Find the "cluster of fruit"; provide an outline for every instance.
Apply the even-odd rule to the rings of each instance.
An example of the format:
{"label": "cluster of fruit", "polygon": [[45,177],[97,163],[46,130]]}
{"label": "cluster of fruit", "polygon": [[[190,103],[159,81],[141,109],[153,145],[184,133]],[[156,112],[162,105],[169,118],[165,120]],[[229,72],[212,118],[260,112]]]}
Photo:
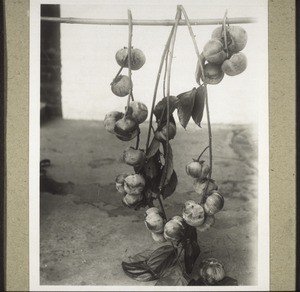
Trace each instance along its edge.
{"label": "cluster of fruit", "polygon": [[217,186],[213,180],[208,181],[209,166],[203,161],[194,161],[189,163],[186,167],[187,174],[195,179],[194,186],[195,191],[203,198],[205,192],[209,195],[203,204],[199,204],[191,200],[186,201],[183,208],[182,216],[175,216],[167,222],[163,218],[163,216],[159,210],[155,207],[149,208],[146,212],[146,216],[145,223],[147,227],[151,232],[153,239],[158,242],[162,242],[169,240],[175,243],[181,242],[185,237],[187,225],[195,227],[202,232],[210,228],[214,224],[215,220],[214,215],[222,209],[224,205],[224,198],[217,190]]}
{"label": "cluster of fruit", "polygon": [[[124,75],[117,74],[117,75],[114,79],[111,84],[111,89],[114,94],[118,96],[123,97],[129,94],[132,87],[132,84],[130,79],[128,76]],[[132,70],[137,70],[141,68],[145,63],[146,59],[144,54],[141,50],[136,48],[132,48],[131,51],[131,55],[130,66]],[[128,49],[129,48],[125,47],[119,50],[118,50],[115,56],[115,58],[117,62],[121,67],[122,70],[124,67],[128,67]]]}
{"label": "cluster of fruit", "polygon": [[199,63],[197,64],[196,79],[199,85],[200,77],[204,83],[211,84],[216,84],[220,83],[224,76],[224,73],[230,76],[234,76],[243,72],[247,66],[247,60],[246,56],[242,51],[245,47],[247,43],[247,33],[244,28],[237,26],[225,26],[225,31],[222,26],[216,28],[212,33],[211,39],[206,43],[201,54],[201,60],[204,72],[202,77],[201,71],[199,68]]}
{"label": "cluster of fruit", "polygon": [[104,120],[104,124],[105,128],[108,132],[113,134],[119,139],[123,141],[129,141],[133,139],[140,133],[139,124],[143,123],[146,119],[148,114],[148,110],[146,105],[140,102],[136,101],[130,101],[128,109],[126,106],[124,113],[118,111],[114,111],[110,112],[105,116]]}
{"label": "cluster of fruit", "polygon": [[[125,113],[117,111],[113,111],[105,115],[104,126],[108,132],[114,134],[118,138],[123,141],[129,141],[133,139],[140,133],[139,124],[143,123],[146,119],[148,115],[148,111],[147,107],[144,103],[136,101],[131,101],[125,109]],[[119,75],[124,67],[128,67],[128,49],[125,47],[117,52],[115,57],[117,62],[121,67],[117,75],[114,79],[111,84],[111,90],[115,95],[120,96],[132,95],[132,84],[129,77],[125,75]],[[132,70],[137,70],[141,68],[145,63],[146,58],[142,51],[138,49],[132,49],[130,62]]]}

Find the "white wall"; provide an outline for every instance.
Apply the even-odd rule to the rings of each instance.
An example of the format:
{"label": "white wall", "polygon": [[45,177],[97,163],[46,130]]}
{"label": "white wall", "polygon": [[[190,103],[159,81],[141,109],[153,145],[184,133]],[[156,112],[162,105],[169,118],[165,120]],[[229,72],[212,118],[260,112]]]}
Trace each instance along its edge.
{"label": "white wall", "polygon": [[[88,1],[83,5],[66,4],[61,6],[61,17],[103,18],[127,19],[127,9],[131,9],[133,18],[140,19],[174,19],[176,12],[176,4],[183,4],[190,18],[222,18],[226,9],[228,9],[228,17],[258,17],[259,23],[242,25],[248,33],[248,43],[243,52],[248,56],[248,67],[244,73],[234,77],[225,76],[221,84],[208,86],[212,123],[257,123],[259,102],[267,99],[267,43],[266,8],[265,1],[258,0],[252,1],[220,1],[184,0],[179,2],[162,0],[158,1],[122,1],[94,1],[95,5],[87,5]],[[119,68],[115,60],[115,54],[117,50],[128,44],[128,26],[114,26],[71,24],[61,24],[62,63],[62,91],[63,113],[65,118],[102,120],[107,112],[114,110],[122,111],[126,103],[126,97],[117,97],[110,91],[110,83],[117,72]],[[146,56],[146,63],[139,71],[133,71],[134,95],[136,100],[142,101],[150,108],[159,62],[171,27],[133,26],[133,46],[142,49]],[[189,33],[186,26],[180,26],[178,30],[172,68],[171,94],[175,95],[191,89],[197,85],[194,77],[197,59]],[[193,26],[200,51],[210,38],[212,30],[217,26]],[[160,89],[158,99],[163,95]]]}

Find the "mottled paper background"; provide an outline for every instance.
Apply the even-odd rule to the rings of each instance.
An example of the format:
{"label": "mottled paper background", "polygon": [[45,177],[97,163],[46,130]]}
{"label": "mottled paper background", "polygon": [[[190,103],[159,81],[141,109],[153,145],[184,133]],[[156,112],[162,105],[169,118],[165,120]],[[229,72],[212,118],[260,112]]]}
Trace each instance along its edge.
{"label": "mottled paper background", "polygon": [[[269,1],[269,62],[270,78],[269,82],[270,108],[270,181],[271,262],[271,290],[294,290],[295,284],[295,118],[295,1],[287,0]],[[5,7],[7,60],[7,117],[6,137],[7,171],[6,197],[7,215],[6,274],[6,291],[24,291],[29,289],[29,259],[28,216],[29,212],[28,203],[28,161],[29,143],[28,139],[29,93],[29,0],[5,0]]]}

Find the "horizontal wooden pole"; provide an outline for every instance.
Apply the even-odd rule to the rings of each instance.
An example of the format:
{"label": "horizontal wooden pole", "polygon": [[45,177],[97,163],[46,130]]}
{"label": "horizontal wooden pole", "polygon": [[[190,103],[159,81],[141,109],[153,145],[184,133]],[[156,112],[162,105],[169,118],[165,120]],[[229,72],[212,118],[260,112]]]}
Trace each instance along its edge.
{"label": "horizontal wooden pole", "polygon": [[[73,24],[81,24],[102,25],[128,25],[128,19],[97,19],[77,18],[73,18],[45,17],[41,17],[41,21],[46,21],[62,23]],[[175,20],[139,20],[135,20],[131,20],[133,25],[147,26],[172,26],[175,24]],[[191,25],[221,25],[224,19],[191,19],[190,21]],[[240,18],[228,18],[227,21],[228,24],[256,23],[258,19],[251,17],[242,17]],[[186,25],[185,20],[180,20],[179,25]]]}

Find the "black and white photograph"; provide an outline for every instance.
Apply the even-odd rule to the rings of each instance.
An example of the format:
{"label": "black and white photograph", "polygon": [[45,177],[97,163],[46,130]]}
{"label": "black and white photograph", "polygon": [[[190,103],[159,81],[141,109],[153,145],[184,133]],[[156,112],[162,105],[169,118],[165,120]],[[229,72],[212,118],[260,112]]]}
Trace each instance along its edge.
{"label": "black and white photograph", "polygon": [[268,52],[268,6],[266,0],[181,0],[142,1],[126,0],[71,1],[65,0],[32,0],[30,4],[30,211],[30,290],[35,291],[140,291],[144,290],[221,291],[260,291],[269,289],[269,211]]}

